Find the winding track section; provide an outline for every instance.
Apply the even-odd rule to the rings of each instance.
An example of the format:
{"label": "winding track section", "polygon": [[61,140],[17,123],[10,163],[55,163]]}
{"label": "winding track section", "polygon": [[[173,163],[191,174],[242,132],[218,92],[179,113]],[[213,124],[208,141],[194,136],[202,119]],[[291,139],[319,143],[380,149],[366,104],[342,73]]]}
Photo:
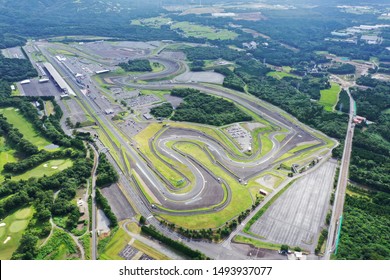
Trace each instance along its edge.
{"label": "winding track section", "polygon": [[[110,77],[111,82],[119,86],[127,86],[138,89],[161,90],[170,90],[176,87],[186,87],[196,89],[206,93],[229,99],[241,105],[269,121],[272,125],[287,130],[288,132],[274,131],[269,136],[273,146],[270,152],[265,155],[254,159],[246,157],[247,161],[244,161],[216,140],[199,131],[179,128],[170,127],[151,140],[155,144],[149,143],[150,148],[155,147],[156,151],[153,151],[158,158],[160,153],[176,162],[180,162],[188,167],[195,176],[195,182],[190,182],[183,176],[188,184],[192,184],[188,192],[178,193],[170,186],[161,182],[165,179],[155,180],[150,178],[151,174],[147,175],[145,171],[136,164],[136,171],[142,178],[162,206],[154,211],[158,212],[175,214],[183,214],[176,210],[183,210],[186,215],[189,211],[199,213],[205,213],[218,210],[227,205],[226,201],[231,201],[229,184],[216,176],[193,157],[182,152],[176,148],[169,148],[166,144],[170,141],[191,141],[193,144],[195,140],[204,144],[215,159],[214,163],[225,170],[232,177],[243,183],[278,164],[277,159],[301,142],[317,141],[319,143],[298,153],[324,145],[324,141],[314,136],[310,128],[299,126],[282,116],[281,111],[273,106],[259,101],[258,99],[235,91],[205,85],[190,83],[173,83],[169,81],[152,81],[177,74],[182,67],[179,61],[164,58],[157,61],[164,65],[166,71],[158,73],[152,73],[138,76],[137,79],[150,81],[147,85],[134,83],[134,77]],[[274,136],[282,133],[288,134],[281,143]],[[223,194],[225,190],[228,194],[227,200],[223,202]],[[171,213],[168,208],[176,211]],[[170,168],[176,169],[171,164]],[[160,161],[164,162],[161,156]],[[196,210],[202,208],[205,210]]]}

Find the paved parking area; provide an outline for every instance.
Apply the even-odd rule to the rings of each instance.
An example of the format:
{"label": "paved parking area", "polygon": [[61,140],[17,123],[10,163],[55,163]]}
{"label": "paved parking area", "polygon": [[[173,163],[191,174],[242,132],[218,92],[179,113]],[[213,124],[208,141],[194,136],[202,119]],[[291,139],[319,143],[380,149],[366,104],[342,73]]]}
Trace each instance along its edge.
{"label": "paved parking area", "polygon": [[251,226],[251,232],[263,237],[267,241],[280,244],[287,244],[291,246],[298,246],[307,250],[314,251],[321,228],[324,224],[326,215],[329,208],[329,203],[330,195],[333,184],[333,180],[337,164],[333,161],[328,161],[316,170],[297,181],[281,196],[277,200],[256,223]]}
{"label": "paved parking area", "polygon": [[22,95],[31,96],[59,96],[64,93],[62,93],[54,84],[51,80],[49,82],[43,83],[39,83],[37,79],[30,79],[31,82],[28,84],[23,84],[18,83],[18,86],[21,91]]}
{"label": "paved parking area", "polygon": [[140,251],[134,248],[134,247],[127,245],[118,255],[127,260],[129,260],[133,259],[135,255]]}
{"label": "paved parking area", "polygon": [[109,187],[108,187],[101,189],[102,194],[106,197],[111,207],[113,212],[119,221],[133,217],[135,214],[135,212],[120,189],[119,188],[117,184],[114,184]]}

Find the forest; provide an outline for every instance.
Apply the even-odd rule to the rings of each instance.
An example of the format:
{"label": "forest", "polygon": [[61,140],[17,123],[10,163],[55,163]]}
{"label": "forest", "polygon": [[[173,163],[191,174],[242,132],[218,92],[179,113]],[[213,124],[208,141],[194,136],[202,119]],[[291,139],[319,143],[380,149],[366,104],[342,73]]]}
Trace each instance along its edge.
{"label": "forest", "polygon": [[160,105],[152,108],[150,111],[151,114],[156,118],[167,118],[171,116],[173,112],[173,108],[171,104],[169,103],[164,103]]}
{"label": "forest", "polygon": [[184,90],[175,90],[171,92],[172,95],[184,98],[184,101],[177,107],[171,120],[192,122],[220,126],[236,122],[251,121],[252,117],[248,115],[239,109],[231,102],[224,99],[205,94],[198,91],[188,91]]}
{"label": "forest", "polygon": [[152,70],[149,60],[143,59],[142,60],[138,59],[139,60],[129,60],[128,63],[121,63],[117,66],[119,66],[123,69],[128,72],[151,72]]}
{"label": "forest", "polygon": [[378,193],[369,195],[366,193],[362,197],[361,194],[355,195],[347,195],[344,211],[344,217],[340,240],[339,250],[336,256],[339,259],[370,260],[388,260],[390,257],[390,237],[388,233],[390,226],[390,219],[388,214],[390,210],[390,194],[379,192]]}
{"label": "forest", "polygon": [[20,81],[28,78],[37,76],[37,72],[32,66],[29,60],[25,59],[10,58],[6,58],[0,53],[0,77],[4,80],[10,82]]}

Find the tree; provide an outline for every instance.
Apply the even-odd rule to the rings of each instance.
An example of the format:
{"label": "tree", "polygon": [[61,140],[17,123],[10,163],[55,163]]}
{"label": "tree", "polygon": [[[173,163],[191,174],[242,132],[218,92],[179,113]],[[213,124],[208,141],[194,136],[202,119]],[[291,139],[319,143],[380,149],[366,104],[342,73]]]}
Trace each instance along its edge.
{"label": "tree", "polygon": [[281,249],[282,253],[284,250],[284,252],[288,252],[289,248],[289,246],[285,244],[281,245],[280,251]]}
{"label": "tree", "polygon": [[146,218],[143,216],[141,216],[139,220],[139,222],[142,226],[143,225],[146,223]]}

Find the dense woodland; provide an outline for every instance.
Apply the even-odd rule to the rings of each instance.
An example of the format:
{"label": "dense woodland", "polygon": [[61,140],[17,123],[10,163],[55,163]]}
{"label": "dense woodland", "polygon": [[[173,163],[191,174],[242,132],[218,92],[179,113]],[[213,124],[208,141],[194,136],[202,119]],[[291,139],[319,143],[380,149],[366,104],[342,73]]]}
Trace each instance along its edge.
{"label": "dense woodland", "polygon": [[344,217],[340,240],[339,251],[338,249],[337,259],[360,259],[373,260],[390,259],[390,238],[389,234],[390,223],[390,219],[388,214],[390,210],[390,194],[380,192],[375,194],[363,194],[360,198],[360,194],[352,196],[347,194],[344,211]]}
{"label": "dense woodland", "polygon": [[171,104],[169,103],[164,103],[160,105],[152,108],[150,111],[151,114],[156,118],[167,118],[171,116],[173,112],[173,108]]}
{"label": "dense woodland", "polygon": [[126,71],[131,72],[151,72],[152,70],[149,60],[144,59],[142,59],[137,60],[129,60],[128,63],[121,63],[117,66],[119,66]]}
{"label": "dense woodland", "polygon": [[252,117],[248,115],[236,107],[233,103],[223,99],[202,93],[196,90],[182,89],[176,89],[171,92],[172,95],[185,98],[184,100],[176,109],[171,119],[175,121],[183,121],[200,123],[220,126],[236,122],[251,121]]}

